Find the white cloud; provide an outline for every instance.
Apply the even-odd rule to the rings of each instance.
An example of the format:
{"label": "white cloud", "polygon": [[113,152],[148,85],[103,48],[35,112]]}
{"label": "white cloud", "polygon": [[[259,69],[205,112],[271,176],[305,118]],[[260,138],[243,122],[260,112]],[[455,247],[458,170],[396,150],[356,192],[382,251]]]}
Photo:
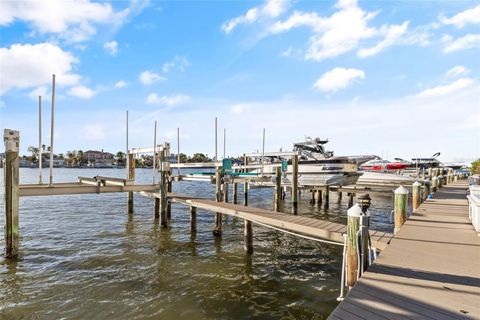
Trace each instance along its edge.
{"label": "white cloud", "polygon": [[[401,37],[405,35],[408,27],[408,20],[399,25],[383,25],[379,28],[369,27],[368,24],[379,12],[366,12],[360,8],[355,0],[342,0],[337,2],[335,6],[338,10],[329,16],[323,17],[314,12],[304,12],[296,11],[284,21],[278,21],[270,26],[268,32],[271,34],[275,34],[288,31],[294,28],[303,27],[309,27],[314,34],[309,38],[307,49],[305,55],[305,59],[319,61],[329,58],[335,57],[355,49],[359,46],[360,41],[373,38],[384,38],[375,47],[359,50],[359,56],[371,56],[400,41]],[[409,41],[404,41],[405,44],[420,43],[411,37]]]}
{"label": "white cloud", "polygon": [[446,74],[447,77],[456,77],[462,75],[467,75],[470,71],[470,70],[463,66],[459,66],[456,66],[449,70]]}
{"label": "white cloud", "polygon": [[175,68],[182,72],[184,72],[187,67],[190,66],[190,63],[186,57],[178,55],[176,55],[172,61],[167,62],[162,66],[162,70],[165,74],[169,72],[171,69]]}
{"label": "white cloud", "polygon": [[129,83],[123,80],[119,80],[121,81],[117,81],[114,86],[116,88],[123,88],[129,85]]}
{"label": "white cloud", "polygon": [[139,77],[140,82],[145,85],[150,85],[158,81],[162,80],[166,80],[166,78],[158,74],[147,70],[142,72]]}
{"label": "white cloud", "polygon": [[155,93],[150,93],[152,94],[149,94],[146,100],[147,105],[148,104],[155,104],[169,106],[169,107],[173,106],[187,102],[190,98],[189,96],[180,94],[176,95],[164,96],[159,96]]}
{"label": "white cloud", "polygon": [[323,74],[315,83],[313,87],[321,91],[328,92],[334,92],[345,88],[357,79],[364,79],[365,75],[364,71],[358,69],[348,68],[339,68],[337,67]]}
{"label": "white cloud", "polygon": [[450,35],[449,37],[448,35],[442,37],[442,41],[447,43],[444,49],[444,53],[447,53],[456,51],[469,49],[474,48],[480,48],[480,34],[468,34],[464,36],[453,40]]}
{"label": "white cloud", "polygon": [[250,24],[262,19],[268,19],[275,18],[279,16],[286,11],[290,1],[288,0],[268,0],[263,6],[255,7],[248,10],[244,15],[236,17],[224,23],[221,27],[225,33],[229,33],[239,25],[244,24]]}
{"label": "white cloud", "polygon": [[71,96],[84,99],[89,99],[93,97],[97,92],[94,90],[85,86],[81,85],[77,86],[75,86],[70,89],[67,93]]}
{"label": "white cloud", "polygon": [[476,7],[468,9],[457,14],[449,18],[442,16],[441,15],[440,20],[443,24],[452,25],[453,25],[458,28],[462,28],[467,24],[480,24],[480,5],[476,6]]}
{"label": "white cloud", "polygon": [[120,11],[115,11],[112,7],[110,3],[103,3],[91,2],[88,0],[50,0],[48,1],[0,1],[0,25],[4,26],[12,24],[17,20],[21,20],[31,24],[34,29],[43,34],[50,33],[59,35],[64,39],[71,42],[79,42],[87,40],[97,32],[95,24],[105,24],[118,25],[122,23],[131,11],[131,7]]}
{"label": "white cloud", "polygon": [[102,140],[106,137],[104,127],[100,124],[89,124],[83,127],[83,137],[87,140],[95,141]]}
{"label": "white cloud", "polygon": [[103,46],[106,51],[111,55],[114,56],[117,54],[118,50],[118,43],[114,40],[113,40],[109,42],[106,42]]}
{"label": "white cloud", "polygon": [[450,83],[445,85],[441,85],[424,90],[414,96],[420,98],[429,98],[438,97],[455,94],[473,86],[476,82],[470,78],[462,78]]}
{"label": "white cloud", "polygon": [[409,23],[407,20],[403,24],[399,25],[385,26],[381,28],[385,36],[383,40],[373,47],[360,49],[356,54],[360,57],[366,57],[375,55],[382,51],[386,48],[393,45],[398,42],[399,38],[404,35],[407,31]]}
{"label": "white cloud", "polygon": [[81,77],[72,72],[73,67],[79,60],[70,53],[65,51],[55,45],[48,43],[34,44],[36,45],[26,44],[14,44],[9,48],[0,48],[0,62],[1,68],[0,95],[13,88],[19,88],[21,89],[51,84],[52,74],[56,74],[56,80],[58,85],[74,85],[78,83]]}
{"label": "white cloud", "polygon": [[240,114],[244,113],[250,109],[251,107],[250,105],[246,104],[237,104],[231,107],[231,112],[234,114]]}
{"label": "white cloud", "polygon": [[[42,101],[46,99],[49,99],[49,95],[52,93],[49,93],[48,88],[47,86],[40,86],[31,91],[28,95],[30,98],[36,101],[38,101],[38,97],[41,96],[42,96]],[[48,97],[47,95],[48,93]]]}

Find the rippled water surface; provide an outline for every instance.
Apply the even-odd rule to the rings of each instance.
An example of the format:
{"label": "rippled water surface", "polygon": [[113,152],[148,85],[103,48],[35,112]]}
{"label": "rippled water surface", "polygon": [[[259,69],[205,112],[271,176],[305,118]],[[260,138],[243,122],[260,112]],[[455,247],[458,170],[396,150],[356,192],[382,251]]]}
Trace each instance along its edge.
{"label": "rippled water surface", "polygon": [[[198,210],[197,235],[190,235],[188,208],[174,203],[172,210],[173,219],[168,229],[163,231],[152,219],[153,201],[135,194],[135,211],[133,215],[126,214],[126,194],[112,194],[35,197],[20,198],[21,258],[16,262],[0,260],[0,319],[252,319],[325,319],[337,304],[342,258],[342,247],[310,241],[254,225],[254,254],[248,257],[243,250],[243,221],[229,217],[224,219],[222,240],[216,240],[212,234],[214,216],[210,212]],[[326,211],[309,203],[309,195],[302,195],[299,210],[301,215],[346,223],[347,196],[340,205],[332,192],[330,208]],[[393,198],[373,196],[372,209],[372,228],[387,231],[393,230],[389,219]],[[78,176],[91,176],[98,175],[124,177],[124,169],[54,169],[54,182],[76,181]],[[214,186],[203,182],[178,182],[173,185],[173,192],[200,196],[213,197]],[[251,189],[249,195],[250,206],[272,209],[273,189]],[[37,183],[38,170],[22,168],[20,172],[20,183]],[[152,181],[152,169],[137,169],[137,183],[148,183]],[[0,222],[3,226],[3,176],[1,176],[2,210]],[[284,211],[290,211],[288,196]],[[239,199],[242,199],[242,190],[239,186]]]}

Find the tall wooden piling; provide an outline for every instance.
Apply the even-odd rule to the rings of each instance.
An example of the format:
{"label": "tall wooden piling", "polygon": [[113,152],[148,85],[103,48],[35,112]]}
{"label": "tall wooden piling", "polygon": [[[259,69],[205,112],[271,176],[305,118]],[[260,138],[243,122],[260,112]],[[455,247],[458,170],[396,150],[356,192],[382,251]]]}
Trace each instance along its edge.
{"label": "tall wooden piling", "polygon": [[239,183],[235,182],[233,184],[232,194],[232,198],[233,204],[237,204],[238,202],[238,184]]}
{"label": "tall wooden piling", "polygon": [[337,203],[341,203],[342,201],[342,193],[343,192],[339,191],[337,193]]}
{"label": "tall wooden piling", "polygon": [[[218,167],[217,166],[215,175],[216,187],[216,202],[222,202],[223,198],[221,187],[222,181],[222,167]],[[213,233],[216,237],[221,236],[222,230],[222,215],[220,212],[216,212],[215,219],[215,226],[213,232]]]}
{"label": "tall wooden piling", "polygon": [[168,188],[168,173],[170,170],[168,159],[170,152],[170,147],[169,143],[164,143],[161,148],[160,153],[160,162],[159,166],[160,170],[159,192],[160,196],[160,224],[161,228],[167,228],[168,226],[167,206],[168,206],[167,192]]}
{"label": "tall wooden piling", "polygon": [[[167,175],[167,193],[171,193],[172,191],[172,174],[170,170],[166,175]],[[167,213],[167,219],[170,220],[172,219],[172,215],[171,202],[169,201],[167,201],[167,209],[166,207]],[[168,159],[168,156],[167,157]]]}
{"label": "tall wooden piling", "polygon": [[323,207],[323,208],[328,209],[329,207],[329,186],[326,186],[323,191],[322,201]]}
{"label": "tall wooden piling", "polygon": [[321,205],[322,203],[322,191],[321,189],[317,189],[315,193],[315,202],[317,205]]}
{"label": "tall wooden piling", "polygon": [[347,261],[346,265],[347,285],[350,288],[355,284],[358,279],[358,268],[359,264],[358,253],[359,243],[357,234],[360,228],[360,217],[362,213],[361,207],[357,204],[350,208],[347,212],[347,238],[346,257]]}
{"label": "tall wooden piling", "polygon": [[[243,185],[243,192],[244,200],[243,202],[245,206],[248,206],[248,188],[249,190],[248,182],[245,181]],[[245,154],[244,156],[244,161],[245,171],[243,172],[247,172],[247,168],[246,167],[248,164],[248,158]]]}
{"label": "tall wooden piling", "polygon": [[417,181],[415,181],[412,186],[412,205],[414,212],[420,206],[421,200],[421,183],[420,183]]}
{"label": "tall wooden piling", "polygon": [[407,206],[408,190],[402,186],[399,186],[394,192],[394,211],[395,223],[394,232],[396,233],[401,227],[405,222],[407,219]]}
{"label": "tall wooden piling", "polygon": [[353,193],[347,193],[348,197],[349,197],[348,206],[350,209],[353,206],[355,194]]}
{"label": "tall wooden piling", "polygon": [[298,208],[298,155],[296,154],[292,156],[292,212],[293,214],[297,214]]}
{"label": "tall wooden piling", "polygon": [[223,195],[224,197],[223,201],[228,203],[229,201],[229,183],[226,181],[224,181],[223,186]]}
{"label": "tall wooden piling", "polygon": [[425,189],[424,196],[424,200],[428,198],[431,193],[431,183],[430,181],[426,181],[424,188],[425,187],[424,191]]}
{"label": "tall wooden piling", "polygon": [[[127,178],[130,182],[135,180],[135,155],[130,153],[128,154],[127,163]],[[128,192],[128,200],[127,205],[128,209],[127,209],[129,214],[133,213],[134,209],[134,199],[133,192]]]}
{"label": "tall wooden piling", "polygon": [[253,253],[253,231],[252,222],[248,220],[245,219],[244,224],[244,248],[247,253]]}
{"label": "tall wooden piling", "polygon": [[192,233],[196,232],[197,215],[196,211],[196,207],[192,206],[190,206],[190,230]]}
{"label": "tall wooden piling", "polygon": [[282,191],[281,180],[282,174],[281,167],[276,167],[275,170],[276,175],[275,176],[275,182],[274,201],[274,211],[279,212],[280,212],[281,208],[282,196]]}
{"label": "tall wooden piling", "polygon": [[3,160],[4,176],[4,200],[5,224],[4,228],[5,246],[5,258],[10,259],[18,258],[19,238],[19,131],[4,129],[5,159]]}

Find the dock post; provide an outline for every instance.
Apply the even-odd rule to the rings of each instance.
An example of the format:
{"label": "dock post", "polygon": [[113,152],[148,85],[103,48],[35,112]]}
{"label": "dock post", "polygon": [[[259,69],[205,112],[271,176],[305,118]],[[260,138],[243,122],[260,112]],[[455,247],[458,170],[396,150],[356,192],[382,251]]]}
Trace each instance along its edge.
{"label": "dock post", "polygon": [[224,202],[229,202],[229,185],[228,181],[224,181],[223,186]]}
{"label": "dock post", "polygon": [[192,206],[190,206],[190,229],[191,233],[197,232],[196,231],[196,224],[197,220],[196,207]]}
{"label": "dock post", "polygon": [[349,208],[353,206],[355,194],[353,193],[347,193],[347,194],[349,198],[348,206]]}
{"label": "dock post", "polygon": [[438,181],[437,177],[435,176],[434,176],[431,181],[431,187],[432,191],[431,189],[432,194],[436,192],[437,191]]}
{"label": "dock post", "polygon": [[253,253],[253,231],[252,222],[248,220],[245,219],[244,222],[244,247],[245,251],[249,254]]}
{"label": "dock post", "polygon": [[329,207],[329,186],[326,186],[323,191],[322,201],[323,203],[323,207],[324,209],[328,209]]}
{"label": "dock post", "polygon": [[157,197],[154,198],[154,203],[153,212],[154,220],[158,220],[160,216],[160,199]]}
{"label": "dock post", "polygon": [[279,212],[281,207],[282,197],[281,177],[282,175],[281,167],[276,167],[275,170],[276,175],[275,176],[275,180],[274,207],[274,211]]}
{"label": "dock post", "polygon": [[432,176],[432,169],[430,166],[428,169],[428,178],[430,178],[431,180]]}
{"label": "dock post", "polygon": [[394,212],[395,222],[394,233],[398,232],[398,231],[405,222],[407,219],[407,205],[408,191],[405,187],[401,186],[394,191]]}
{"label": "dock post", "polygon": [[444,180],[443,175],[439,175],[437,178],[437,189],[441,189],[442,188],[444,184]]}
{"label": "dock post", "polygon": [[167,160],[170,154],[170,149],[169,143],[164,143],[161,148],[160,153],[160,193],[159,191],[160,197],[159,201],[160,203],[160,222],[161,228],[168,228],[168,222],[167,211],[168,201],[167,197],[168,197],[167,191],[168,187],[168,173],[170,169],[168,160]]}
{"label": "dock post", "polygon": [[418,210],[416,209],[420,206],[421,200],[421,183],[420,183],[417,181],[415,181],[412,186],[412,205],[413,211]]}
{"label": "dock post", "polygon": [[315,191],[314,189],[310,189],[310,193],[311,197],[310,200],[310,204],[314,204],[315,202]]}
{"label": "dock post", "polygon": [[298,155],[296,154],[292,156],[292,212],[293,214],[297,214],[298,208]]}
{"label": "dock post", "polygon": [[457,182],[458,180],[458,175],[456,174],[454,174],[454,182]]}
{"label": "dock post", "polygon": [[[135,181],[135,155],[131,153],[128,154],[127,165],[127,179],[131,181]],[[129,214],[133,213],[134,209],[134,201],[133,192],[128,192],[128,212]]]}
{"label": "dock post", "polygon": [[233,200],[233,204],[237,204],[238,200],[237,196],[238,192],[238,184],[239,183],[235,182],[233,184],[233,191],[232,189],[233,196],[232,194],[233,199],[231,200]]}
{"label": "dock post", "polygon": [[315,198],[316,198],[315,200],[316,204],[320,206],[322,203],[322,191],[321,189],[317,189],[316,192]]}
{"label": "dock post", "polygon": [[[172,191],[172,178],[171,171],[167,173],[167,193],[171,193]],[[167,201],[167,219],[170,220],[172,219],[171,208],[171,202],[169,201]],[[168,159],[168,154],[167,157]]]}
{"label": "dock post", "polygon": [[432,182],[428,181],[426,182],[424,187],[425,187],[424,191],[425,191],[423,196],[423,200],[426,200],[429,196],[431,193],[431,183]]}
{"label": "dock post", "polygon": [[347,277],[347,286],[350,288],[355,284],[358,279],[359,256],[358,253],[359,247],[358,234],[360,227],[360,217],[362,213],[361,207],[357,204],[356,204],[347,210],[347,251],[346,255],[347,259],[346,267],[347,269],[346,273]]}
{"label": "dock post", "polygon": [[[221,188],[222,184],[222,167],[217,167],[215,176],[216,182],[216,202],[222,202],[223,196]],[[215,221],[215,226],[213,232],[213,234],[217,237],[221,236],[222,230],[222,214],[218,212],[216,212]]]}
{"label": "dock post", "polygon": [[[248,206],[248,183],[246,180],[243,185],[243,189],[244,201],[243,201],[245,206]],[[246,167],[248,164],[248,158],[245,154],[244,157],[244,164],[245,168],[244,170],[245,174],[247,172],[247,168]]]}
{"label": "dock post", "polygon": [[5,258],[10,259],[14,259],[18,257],[19,241],[19,131],[7,129],[4,129],[5,159],[3,160],[4,176],[4,200],[5,224],[4,228],[5,246]]}
{"label": "dock post", "polygon": [[337,193],[337,203],[341,203],[342,201],[342,193],[343,192],[339,191]]}

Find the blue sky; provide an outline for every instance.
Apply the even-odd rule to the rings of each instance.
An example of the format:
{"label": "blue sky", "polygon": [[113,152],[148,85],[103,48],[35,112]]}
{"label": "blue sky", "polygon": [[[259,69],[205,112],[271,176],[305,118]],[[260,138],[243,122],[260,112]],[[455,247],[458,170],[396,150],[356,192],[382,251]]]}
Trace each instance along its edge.
{"label": "blue sky", "polygon": [[147,146],[153,144],[153,122],[158,121],[158,141],[170,141],[176,150],[176,127],[181,129],[181,150],[189,154],[197,151],[213,155],[213,117],[218,117],[220,133],[227,127],[227,155],[235,155],[261,148],[262,127],[267,129],[267,150],[291,147],[291,143],[307,136],[327,137],[336,154],[376,154],[387,158],[428,156],[440,150],[443,160],[465,160],[480,156],[480,5],[478,1],[226,1],[114,1],[108,2],[51,0],[47,1],[0,1],[0,126],[20,130],[22,151],[38,143],[37,99],[39,94],[43,96],[43,142],[49,144],[51,73],[57,74],[55,152],[80,149],[124,150],[124,119],[126,109],[130,112],[130,146]]}

